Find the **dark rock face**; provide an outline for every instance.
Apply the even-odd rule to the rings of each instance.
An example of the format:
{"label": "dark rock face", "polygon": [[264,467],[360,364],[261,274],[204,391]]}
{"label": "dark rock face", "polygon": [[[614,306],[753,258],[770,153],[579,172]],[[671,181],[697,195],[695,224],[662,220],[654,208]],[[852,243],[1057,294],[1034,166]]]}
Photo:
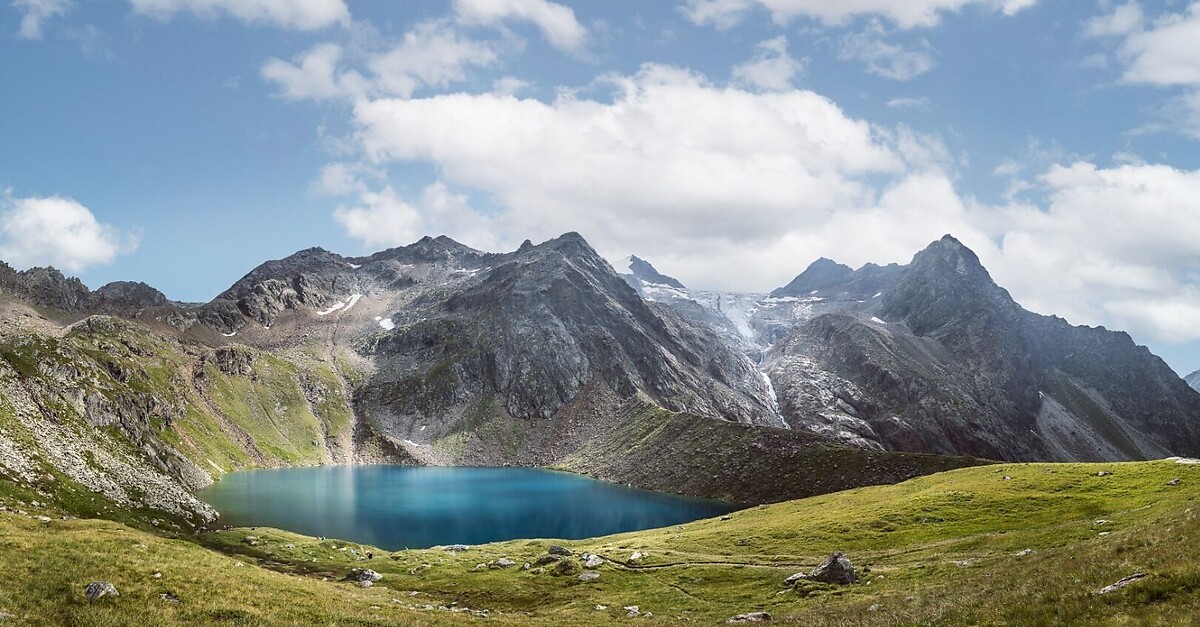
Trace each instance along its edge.
{"label": "dark rock face", "polygon": [[0,263],[0,290],[32,304],[67,312],[78,312],[86,309],[91,304],[91,294],[87,287],[77,278],[67,278],[59,271],[53,267],[45,268],[36,267],[16,273],[8,264]]}
{"label": "dark rock face", "polygon": [[93,300],[91,308],[97,311],[117,315],[128,312],[136,312],[142,309],[165,306],[169,304],[168,299],[161,292],[145,283],[137,282],[118,281],[104,285],[92,294]]}
{"label": "dark rock face", "polygon": [[478,404],[481,398],[495,398],[501,414],[522,419],[547,419],[566,407],[591,380],[601,381],[624,399],[642,393],[664,406],[742,422],[768,424],[775,418],[760,377],[747,359],[714,337],[712,332],[686,321],[668,307],[644,302],[578,234],[568,233],[554,240],[507,255],[475,260],[486,263],[474,278],[446,295],[430,292],[413,304],[420,310],[415,323],[401,328],[378,343],[375,355],[384,374],[371,382],[367,398],[398,416],[436,421]]}
{"label": "dark rock face", "polygon": [[992,280],[973,252],[948,235],[916,255],[871,310],[821,314],[801,325],[771,353],[769,369],[780,393],[781,411],[794,427],[806,426],[848,442],[887,449],[969,455],[1012,460],[1109,460],[1155,458],[1175,453],[1191,455],[1200,450],[1200,399],[1160,360],[1123,333],[1070,325],[1059,318],[1037,315],[1023,309]]}

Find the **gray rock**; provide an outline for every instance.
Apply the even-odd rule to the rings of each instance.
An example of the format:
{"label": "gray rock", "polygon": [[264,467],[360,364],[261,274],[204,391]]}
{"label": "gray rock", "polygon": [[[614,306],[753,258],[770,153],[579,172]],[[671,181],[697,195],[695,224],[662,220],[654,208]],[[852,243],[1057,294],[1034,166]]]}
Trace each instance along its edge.
{"label": "gray rock", "polygon": [[590,569],[597,568],[604,564],[605,560],[599,556],[594,554],[585,556],[584,567]]}
{"label": "gray rock", "polygon": [[507,568],[515,566],[515,562],[510,559],[505,557],[502,557],[492,562],[493,567],[498,568]]}
{"label": "gray rock", "polygon": [[597,580],[600,576],[600,573],[592,571],[581,573],[578,577],[579,580],[585,582],[589,582]]}
{"label": "gray rock", "polygon": [[574,554],[570,549],[563,547],[559,545],[551,545],[547,550],[548,553],[552,555],[565,556],[570,556]]}
{"label": "gray rock", "polygon": [[733,616],[725,621],[726,624],[737,624],[761,622],[767,622],[773,620],[770,614],[766,612],[752,612]]}
{"label": "gray rock", "polygon": [[558,555],[544,555],[540,556],[535,560],[534,565],[538,566],[542,566],[557,562],[562,560],[564,556]]}
{"label": "gray rock", "polygon": [[622,607],[627,611],[627,617],[632,618],[636,617],[640,615],[640,607],[636,605]]}
{"label": "gray rock", "polygon": [[470,549],[470,545],[460,544],[453,544],[442,547],[445,551],[454,552],[464,552]]}
{"label": "gray rock", "polygon": [[1167,482],[1168,487],[1169,486],[1177,486],[1181,484],[1181,479],[1177,478],[1173,478]]}
{"label": "gray rock", "polygon": [[825,583],[844,585],[856,583],[857,579],[854,569],[849,559],[840,552],[835,552],[809,574],[809,579]]}
{"label": "gray rock", "polygon": [[95,581],[88,584],[85,588],[85,595],[89,602],[94,602],[107,596],[119,596],[119,592],[114,585],[106,581]]}
{"label": "gray rock", "polygon": [[1112,593],[1148,576],[1144,573],[1135,573],[1101,589],[1094,591],[1093,594],[1102,595]]}
{"label": "gray rock", "polygon": [[382,575],[370,569],[362,568],[355,568],[350,570],[345,579],[346,581],[360,582],[367,581],[373,583],[380,581],[383,577]]}
{"label": "gray rock", "polygon": [[785,586],[790,587],[795,586],[799,581],[808,579],[810,575],[806,572],[797,572],[790,576],[785,579],[784,582]]}
{"label": "gray rock", "polygon": [[159,596],[162,601],[172,604],[178,604],[182,601],[177,595],[170,593],[161,593]]}

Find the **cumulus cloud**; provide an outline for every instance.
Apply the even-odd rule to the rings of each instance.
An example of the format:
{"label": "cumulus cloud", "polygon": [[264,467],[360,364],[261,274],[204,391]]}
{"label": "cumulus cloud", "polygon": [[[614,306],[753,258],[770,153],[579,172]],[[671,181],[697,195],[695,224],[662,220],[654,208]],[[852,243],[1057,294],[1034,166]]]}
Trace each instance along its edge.
{"label": "cumulus cloud", "polygon": [[18,35],[25,39],[38,39],[42,37],[44,24],[52,18],[63,15],[71,6],[71,0],[13,0],[12,4],[22,15]]}
{"label": "cumulus cloud", "polygon": [[938,25],[943,14],[957,12],[968,6],[976,6],[1010,15],[1036,4],[1037,0],[846,0],[838,2],[823,0],[687,0],[680,8],[686,17],[697,25],[711,25],[721,28],[728,28],[740,22],[752,9],[759,7],[766,10],[777,24],[786,24],[799,17],[813,18],[827,24],[841,25],[861,16],[881,17],[903,29]]}
{"label": "cumulus cloud", "polygon": [[511,244],[492,225],[492,218],[474,210],[465,194],[452,192],[445,183],[438,181],[424,188],[417,201],[411,203],[387,185],[380,191],[362,191],[355,205],[338,207],[334,213],[334,218],[350,237],[359,238],[368,249],[376,249],[408,244],[428,234],[449,234],[464,244],[483,249],[497,249]]}
{"label": "cumulus cloud", "polygon": [[759,43],[756,47],[756,54],[754,58],[742,64],[735,66],[733,70],[733,77],[739,84],[764,90],[781,91],[791,88],[793,79],[805,69],[807,61],[794,59],[788,52],[788,41],[786,37],[780,36]]}
{"label": "cumulus cloud", "polygon": [[582,98],[565,92],[550,103],[495,94],[449,94],[409,100],[393,98],[359,102],[354,110],[358,141],[371,162],[433,162],[447,183],[484,192],[507,209],[507,226],[532,237],[549,237],[570,229],[589,232],[603,240],[649,243],[666,235],[681,243],[725,239],[750,242],[774,237],[781,223],[803,227],[835,207],[868,203],[870,191],[863,178],[903,169],[902,157],[878,140],[869,124],[849,118],[830,100],[808,91],[758,93],[710,84],[704,77],[682,69],[647,64],[636,75],[607,77],[617,90],[611,100]]}
{"label": "cumulus cloud", "polygon": [[1116,7],[1109,13],[1093,18],[1084,24],[1084,34],[1095,37],[1120,38],[1115,56],[1125,66],[1121,79],[1126,84],[1149,85],[1164,88],[1182,89],[1184,93],[1171,96],[1156,114],[1162,121],[1141,127],[1138,132],[1173,130],[1200,140],[1200,57],[1196,53],[1196,42],[1200,40],[1200,3],[1194,3],[1181,13],[1168,13],[1149,21],[1136,1]]}
{"label": "cumulus cloud", "polygon": [[0,258],[17,267],[28,267],[36,265],[51,265],[70,272],[80,272],[89,267],[110,262],[118,255],[132,252],[138,245],[138,236],[99,222],[87,207],[74,200],[57,196],[18,198],[6,196],[0,199]]}
{"label": "cumulus cloud", "polygon": [[460,21],[467,24],[476,24],[490,26],[498,25],[507,20],[526,21],[536,25],[551,44],[557,48],[567,51],[579,51],[586,46],[588,31],[576,18],[573,10],[565,5],[545,0],[454,0],[454,9]]}
{"label": "cumulus cloud", "polygon": [[837,52],[839,59],[859,61],[865,64],[867,72],[888,79],[898,81],[907,81],[931,70],[935,65],[932,47],[923,39],[916,46],[911,48],[898,44],[890,43],[884,40],[885,32],[880,23],[875,23],[862,32],[848,34],[842,38]]}
{"label": "cumulus cloud", "polygon": [[490,66],[498,62],[499,56],[495,43],[475,40],[463,35],[444,20],[432,20],[417,24],[397,40],[372,52],[362,53],[357,61],[364,66],[362,71],[350,67],[343,47],[333,43],[319,44],[287,61],[276,58],[268,59],[261,68],[263,78],[278,85],[282,97],[295,100],[353,99],[369,95],[397,96],[407,98],[420,88],[442,88],[467,78],[469,68]]}
{"label": "cumulus cloud", "polygon": [[344,0],[129,0],[135,12],[166,20],[179,13],[188,13],[205,18],[227,16],[247,24],[273,26],[285,29],[306,31],[320,29],[340,24],[349,24],[350,12]]}

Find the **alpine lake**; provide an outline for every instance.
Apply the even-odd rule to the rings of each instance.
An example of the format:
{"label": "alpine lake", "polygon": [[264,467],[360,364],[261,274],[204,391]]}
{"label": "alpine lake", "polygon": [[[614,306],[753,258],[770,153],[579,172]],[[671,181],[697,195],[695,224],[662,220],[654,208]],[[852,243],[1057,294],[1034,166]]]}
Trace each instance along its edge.
{"label": "alpine lake", "polygon": [[395,550],[453,544],[475,544],[525,538],[578,539],[662,527],[721,515],[740,509],[738,505],[631,488],[565,472],[529,468],[425,467],[381,466],[335,466],[241,471],[228,474],[198,495],[221,513],[219,524],[247,527],[274,527],[307,535],[331,537]]}

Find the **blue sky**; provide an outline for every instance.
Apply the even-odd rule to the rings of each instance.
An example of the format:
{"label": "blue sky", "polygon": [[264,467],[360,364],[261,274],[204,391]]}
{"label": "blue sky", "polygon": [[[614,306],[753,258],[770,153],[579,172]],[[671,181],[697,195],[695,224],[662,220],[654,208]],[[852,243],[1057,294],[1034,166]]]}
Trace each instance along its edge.
{"label": "blue sky", "polygon": [[1127,330],[1183,373],[1200,367],[1200,5],[1027,0],[844,0],[694,0],[574,2],[531,0],[360,2],[353,0],[2,0],[0,18],[0,257],[17,267],[54,264],[96,286],[115,279],[144,280],[179,300],[208,300],[261,261],[315,245],[355,255],[442,233],[483,249],[504,250],[576,229],[613,260],[634,252],[693,287],[761,292],[782,284],[820,255],[850,264],[900,262],[947,231],[961,238],[1025,307],[1080,323]]}

